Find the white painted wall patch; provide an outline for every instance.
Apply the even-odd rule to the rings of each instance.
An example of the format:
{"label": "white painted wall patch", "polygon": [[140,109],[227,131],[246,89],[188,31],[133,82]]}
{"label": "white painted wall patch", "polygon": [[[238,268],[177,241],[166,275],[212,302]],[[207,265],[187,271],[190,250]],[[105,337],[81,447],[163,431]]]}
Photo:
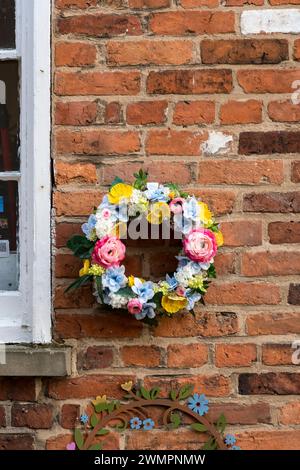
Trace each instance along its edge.
{"label": "white painted wall patch", "polygon": [[211,155],[219,153],[226,153],[228,149],[229,145],[233,140],[233,136],[225,134],[222,132],[211,131],[208,138],[201,146],[202,152],[206,154],[211,154]]}
{"label": "white painted wall patch", "polygon": [[290,33],[295,34],[300,33],[300,9],[292,9],[278,9],[248,10],[241,13],[241,32],[245,35],[249,34],[270,33]]}

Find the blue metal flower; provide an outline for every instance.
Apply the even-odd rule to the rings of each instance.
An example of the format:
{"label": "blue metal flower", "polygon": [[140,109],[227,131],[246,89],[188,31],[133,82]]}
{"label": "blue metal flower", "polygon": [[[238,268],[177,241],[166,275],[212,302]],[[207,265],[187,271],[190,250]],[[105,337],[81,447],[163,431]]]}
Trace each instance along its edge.
{"label": "blue metal flower", "polygon": [[209,403],[205,395],[203,394],[200,395],[196,393],[193,396],[188,399],[188,407],[193,411],[201,416],[202,416],[207,413],[209,409],[208,404]]}
{"label": "blue metal flower", "polygon": [[242,449],[238,446],[235,446],[235,445],[231,447],[231,450],[240,450]]}
{"label": "blue metal flower", "polygon": [[152,302],[153,303],[149,302],[151,303],[147,303],[143,304],[143,308],[141,313],[135,315],[135,317],[137,320],[141,320],[147,317],[151,319],[155,318],[156,314],[155,310],[156,306],[156,304]]}
{"label": "blue metal flower", "polygon": [[132,287],[133,292],[139,297],[141,301],[146,302],[151,299],[152,299],[154,295],[153,284],[151,281],[146,282],[142,282],[139,278],[135,278],[134,284]]}
{"label": "blue metal flower", "polygon": [[236,439],[234,435],[230,434],[227,434],[225,437],[225,441],[226,445],[232,445],[236,443]]}
{"label": "blue metal flower", "polygon": [[159,183],[147,183],[147,189],[145,192],[147,199],[153,202],[167,202],[169,199],[167,192],[168,194],[168,189],[163,186],[159,185]]}
{"label": "blue metal flower", "polygon": [[102,277],[102,283],[104,288],[108,288],[111,292],[116,292],[123,287],[125,287],[127,283],[127,279],[125,275],[125,269],[124,265],[119,267],[112,267],[106,270]]}
{"label": "blue metal flower", "polygon": [[81,423],[85,425],[86,424],[89,422],[89,416],[86,414],[82,414],[80,417],[80,419]]}
{"label": "blue metal flower", "polygon": [[155,424],[153,420],[149,418],[143,421],[143,426],[144,430],[152,430],[154,428]]}
{"label": "blue metal flower", "polygon": [[134,417],[130,419],[130,425],[131,429],[135,429],[137,430],[141,428],[142,424],[142,422],[140,418],[138,417]]}
{"label": "blue metal flower", "polygon": [[94,214],[90,215],[88,220],[87,223],[83,224],[81,228],[82,228],[82,232],[86,235],[86,238],[91,239],[92,233],[96,225],[97,220],[95,216]]}

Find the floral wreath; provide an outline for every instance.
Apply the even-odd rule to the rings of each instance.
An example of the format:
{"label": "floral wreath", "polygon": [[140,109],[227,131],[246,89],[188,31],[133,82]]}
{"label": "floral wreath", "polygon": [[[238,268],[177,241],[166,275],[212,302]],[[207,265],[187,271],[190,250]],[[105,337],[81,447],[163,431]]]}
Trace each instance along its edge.
{"label": "floral wreath", "polygon": [[[223,243],[223,236],[211,212],[206,204],[192,195],[185,193],[175,184],[162,184],[147,181],[147,174],[140,170],[135,176],[133,185],[126,184],[119,177],[114,180],[108,193],[104,196],[100,205],[96,208],[82,228],[84,236],[76,235],[69,240],[67,245],[84,263],[78,278],[67,290],[80,287],[90,282],[94,282],[96,300],[115,309],[125,309],[138,320],[150,323],[157,321],[156,317],[164,315],[170,316],[183,310],[193,313],[194,306],[199,302],[205,303],[203,299],[208,287],[210,278],[216,278],[214,259],[218,249]],[[165,279],[156,282],[125,274],[125,266],[121,264],[126,254],[126,247],[122,240],[127,232],[129,222],[137,218],[146,220],[147,225],[157,226],[167,222],[175,234],[179,234],[183,241],[181,250],[177,257],[178,265],[174,273],[166,275]]]}

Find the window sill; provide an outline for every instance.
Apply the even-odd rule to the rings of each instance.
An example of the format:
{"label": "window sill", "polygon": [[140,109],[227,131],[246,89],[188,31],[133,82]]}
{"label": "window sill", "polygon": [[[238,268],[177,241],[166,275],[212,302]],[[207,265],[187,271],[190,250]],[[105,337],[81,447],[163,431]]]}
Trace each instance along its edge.
{"label": "window sill", "polygon": [[52,345],[39,346],[31,345],[0,345],[0,377],[61,377],[70,375],[71,371],[71,349],[66,347],[58,346],[50,344]]}

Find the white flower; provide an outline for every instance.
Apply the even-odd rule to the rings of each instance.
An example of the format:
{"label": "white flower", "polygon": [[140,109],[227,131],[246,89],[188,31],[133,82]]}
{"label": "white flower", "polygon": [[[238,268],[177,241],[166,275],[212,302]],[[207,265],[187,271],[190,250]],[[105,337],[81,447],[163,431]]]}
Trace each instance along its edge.
{"label": "white flower", "polygon": [[198,263],[190,262],[189,263],[182,267],[178,268],[177,272],[175,272],[174,276],[178,283],[184,287],[187,287],[190,280],[195,274],[199,274],[200,270],[201,272],[201,268]]}
{"label": "white flower", "polygon": [[125,297],[111,292],[108,296],[109,298],[109,304],[113,307],[111,308],[119,309],[126,306],[128,302],[128,299]]}
{"label": "white flower", "polygon": [[144,195],[141,190],[134,189],[132,195],[130,199],[128,210],[128,215],[131,216],[135,216],[139,213],[145,213],[147,209],[149,204],[147,199]]}
{"label": "white flower", "polygon": [[113,220],[109,219],[107,220],[97,220],[97,222],[95,228],[97,236],[100,239],[112,232],[113,229],[115,224]]}

